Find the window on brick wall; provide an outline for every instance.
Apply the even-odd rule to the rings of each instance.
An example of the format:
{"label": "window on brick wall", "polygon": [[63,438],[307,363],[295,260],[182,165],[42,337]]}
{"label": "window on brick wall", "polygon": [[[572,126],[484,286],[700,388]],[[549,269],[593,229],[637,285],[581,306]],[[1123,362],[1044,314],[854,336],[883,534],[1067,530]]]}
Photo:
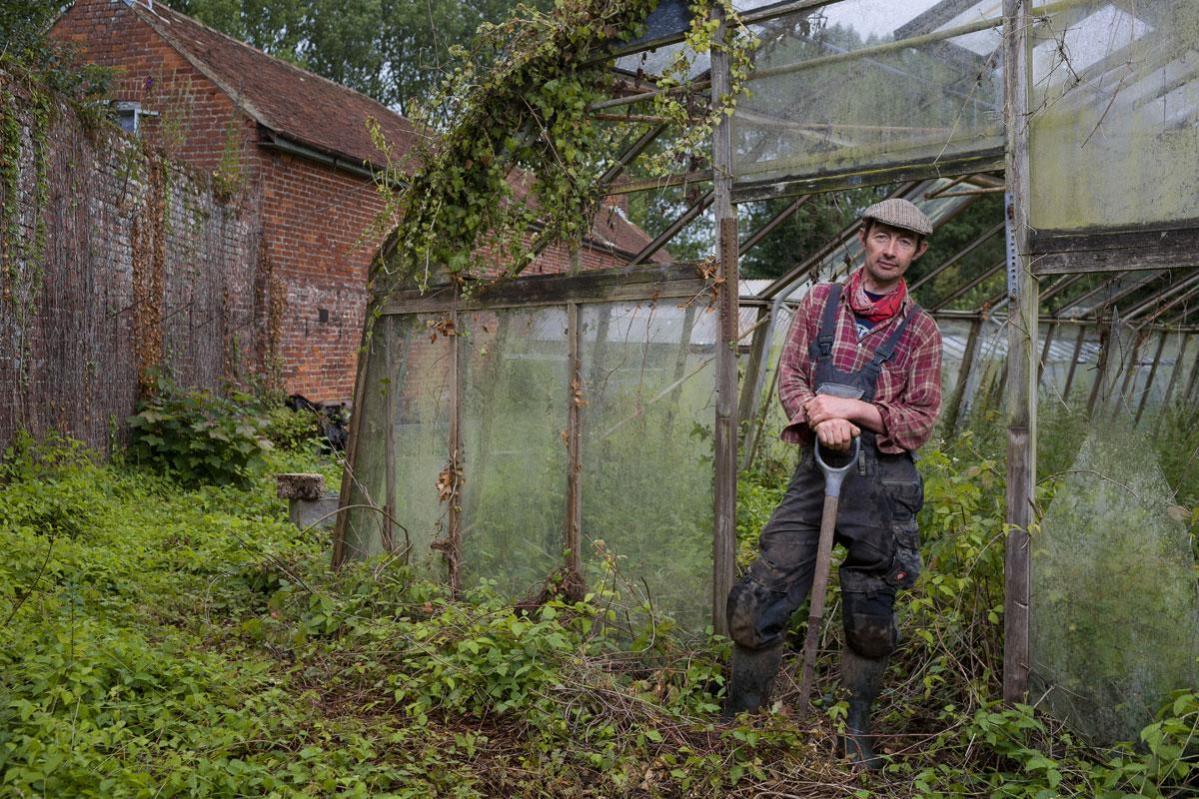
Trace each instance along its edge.
{"label": "window on brick wall", "polygon": [[140,134],[141,118],[157,116],[157,112],[144,110],[138,101],[116,101],[114,105],[117,123],[127,133],[135,135]]}

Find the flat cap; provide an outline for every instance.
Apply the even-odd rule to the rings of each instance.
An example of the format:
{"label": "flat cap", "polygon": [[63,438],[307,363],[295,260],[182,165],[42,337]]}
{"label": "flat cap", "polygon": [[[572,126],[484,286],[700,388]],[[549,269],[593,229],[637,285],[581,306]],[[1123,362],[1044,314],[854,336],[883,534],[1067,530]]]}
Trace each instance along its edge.
{"label": "flat cap", "polygon": [[930,236],[933,232],[933,223],[914,203],[903,199],[893,198],[884,200],[869,207],[862,213],[862,219],[873,219],[883,224],[893,227],[911,231],[923,236]]}

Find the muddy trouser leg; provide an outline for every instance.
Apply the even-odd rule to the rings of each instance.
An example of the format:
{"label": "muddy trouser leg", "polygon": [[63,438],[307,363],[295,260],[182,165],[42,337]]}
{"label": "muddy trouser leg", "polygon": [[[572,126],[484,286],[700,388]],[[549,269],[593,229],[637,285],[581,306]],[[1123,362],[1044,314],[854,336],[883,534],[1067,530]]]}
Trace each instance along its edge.
{"label": "muddy trouser leg", "polygon": [[922,488],[911,462],[884,458],[878,467],[880,495],[887,507],[886,523],[877,531],[849,544],[847,556],[840,572],[846,645],[842,658],[842,683],[849,696],[845,735],[841,742],[844,754],[855,764],[871,769],[880,769],[884,762],[874,751],[870,720],[873,703],[877,699],[888,661],[899,642],[894,607],[897,590],[912,586],[921,569],[915,519],[922,500]]}
{"label": "muddy trouser leg", "polygon": [[729,718],[742,711],[753,712],[769,703],[771,686],[780,664],[790,617],[807,596],[811,586],[819,536],[819,523],[823,502],[823,477],[813,466],[810,454],[805,454],[782,500],[761,533],[758,558],[731,591],[728,598],[728,618],[734,645],[731,677],[724,710],[725,717]]}

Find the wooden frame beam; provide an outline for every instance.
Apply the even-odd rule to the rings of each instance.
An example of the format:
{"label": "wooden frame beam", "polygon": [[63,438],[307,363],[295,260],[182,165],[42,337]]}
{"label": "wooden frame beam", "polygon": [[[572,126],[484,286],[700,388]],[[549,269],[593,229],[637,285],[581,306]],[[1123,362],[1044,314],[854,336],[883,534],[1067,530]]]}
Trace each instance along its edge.
{"label": "wooden frame beam", "polygon": [[946,418],[943,427],[950,436],[956,433],[960,424],[962,407],[965,399],[969,378],[973,368],[979,346],[981,329],[983,323],[981,319],[976,319],[972,321],[963,355],[963,359],[951,398],[948,404],[949,414]]}
{"label": "wooden frame beam", "polygon": [[[713,135],[712,154],[718,271],[717,295],[720,333],[716,364],[715,461],[715,525],[713,543],[712,617],[714,632],[728,635],[727,598],[735,580],[737,476],[737,396],[738,384],[736,343],[739,337],[739,242],[737,212],[732,201],[734,154],[731,118],[722,114]],[[712,102],[717,108],[731,91],[731,63],[725,43],[729,34],[722,5],[714,4],[712,14],[718,26],[711,49]]]}
{"label": "wooden frame beam", "polygon": [[581,490],[582,454],[581,409],[586,400],[581,367],[581,332],[579,304],[570,301],[567,305],[567,327],[570,380],[568,395],[567,460],[567,476],[566,516],[564,536],[566,559],[565,567],[574,584],[581,587],[585,586],[581,561],[582,498]]}
{"label": "wooden frame beam", "polygon": [[1007,402],[1008,436],[1006,518],[1009,528],[1005,553],[1005,587],[1003,697],[1008,704],[1026,701],[1032,660],[1029,637],[1030,615],[1030,533],[1036,480],[1037,400],[1035,364],[1039,298],[1029,256],[1029,129],[1028,125],[1031,61],[1029,32],[1032,24],[1031,0],[1003,0],[1004,109],[1007,144],[1009,283]]}
{"label": "wooden frame beam", "polygon": [[1117,272],[1155,268],[1184,268],[1194,264],[1196,251],[1199,251],[1199,227],[1178,227],[1165,229],[1108,232],[1102,233],[1067,233],[1048,231],[1039,232],[1033,237],[1034,257],[1034,274],[1038,276],[1071,273]]}
{"label": "wooden frame beam", "polygon": [[701,275],[696,264],[673,263],[661,265],[647,265],[625,269],[587,271],[574,275],[566,274],[527,276],[515,281],[501,282],[480,287],[464,298],[456,293],[453,286],[434,287],[423,293],[416,289],[394,292],[381,309],[381,314],[445,313],[455,309],[472,310],[553,305],[562,305],[570,301],[589,302],[605,302],[654,298],[695,298],[711,288],[711,282]]}

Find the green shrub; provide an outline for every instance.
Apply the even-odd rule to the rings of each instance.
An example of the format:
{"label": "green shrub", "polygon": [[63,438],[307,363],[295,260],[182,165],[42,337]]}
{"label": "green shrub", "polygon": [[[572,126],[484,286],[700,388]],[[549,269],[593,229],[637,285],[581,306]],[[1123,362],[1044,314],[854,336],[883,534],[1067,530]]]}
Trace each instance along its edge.
{"label": "green shrub", "polygon": [[134,462],[157,467],[186,485],[219,484],[245,484],[262,469],[264,455],[273,445],[263,436],[264,420],[244,403],[207,392],[166,386],[161,388],[157,394],[139,403],[138,413],[129,420],[134,435],[129,454]]}
{"label": "green shrub", "polygon": [[290,451],[297,451],[313,447],[321,432],[319,417],[311,411],[301,410],[294,411],[285,407],[275,407],[266,412],[266,424],[264,432],[267,439],[277,448]]}

